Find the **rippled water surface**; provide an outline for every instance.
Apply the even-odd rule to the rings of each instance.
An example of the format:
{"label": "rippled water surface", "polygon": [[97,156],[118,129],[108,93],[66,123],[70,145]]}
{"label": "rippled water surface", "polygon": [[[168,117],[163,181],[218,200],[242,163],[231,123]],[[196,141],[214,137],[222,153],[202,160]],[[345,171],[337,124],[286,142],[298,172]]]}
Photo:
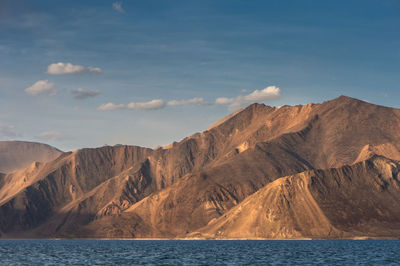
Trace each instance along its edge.
{"label": "rippled water surface", "polygon": [[372,265],[381,264],[398,264],[400,260],[400,240],[369,240],[303,241],[175,241],[149,240],[145,241],[105,240],[0,240],[0,265],[51,265],[56,264],[87,265],[91,264],[102,265],[122,265],[141,264],[164,265],[232,265],[237,264],[241,265],[270,264],[368,264]]}

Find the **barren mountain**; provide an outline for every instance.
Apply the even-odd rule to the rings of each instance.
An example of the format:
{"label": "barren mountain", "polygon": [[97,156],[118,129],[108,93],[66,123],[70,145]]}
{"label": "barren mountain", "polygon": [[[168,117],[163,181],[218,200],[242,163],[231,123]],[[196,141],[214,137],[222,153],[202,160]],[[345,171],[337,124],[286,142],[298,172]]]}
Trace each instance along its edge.
{"label": "barren mountain", "polygon": [[[277,238],[309,237],[336,238],[362,235],[377,236],[388,236],[399,228],[396,200],[397,172],[393,169],[391,178],[385,169],[391,165],[396,170],[400,159],[400,110],[371,104],[344,96],[319,104],[276,107],[254,104],[221,120],[206,130],[162,148],[154,150],[139,147],[119,146],[80,150],[65,154],[50,162],[33,164],[25,169],[0,177],[0,231],[7,237],[187,237],[237,238],[248,237]],[[377,189],[372,180],[379,177],[388,184],[384,190]],[[372,206],[380,206],[375,212],[363,212]],[[268,213],[273,213],[273,220],[265,220]],[[374,195],[374,201],[368,201],[365,195]],[[339,180],[336,189],[332,180]],[[351,217],[346,220],[339,217]]]}
{"label": "barren mountain", "polygon": [[276,238],[280,239],[297,238],[331,238],[372,236],[377,237],[385,237],[400,236],[400,163],[383,157],[374,156],[368,160],[348,166],[323,170],[310,170],[298,174],[280,178],[268,184],[220,217],[192,235],[213,238]]}
{"label": "barren mountain", "polygon": [[63,153],[59,150],[46,144],[30,142],[20,141],[0,141],[0,173],[9,173],[26,167],[34,162],[47,162],[53,160]]}

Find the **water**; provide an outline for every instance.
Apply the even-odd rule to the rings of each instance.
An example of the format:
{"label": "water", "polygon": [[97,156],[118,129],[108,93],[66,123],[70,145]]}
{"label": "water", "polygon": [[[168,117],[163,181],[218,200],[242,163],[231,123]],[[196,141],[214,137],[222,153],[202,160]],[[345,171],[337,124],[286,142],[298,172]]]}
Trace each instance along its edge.
{"label": "water", "polygon": [[358,264],[365,265],[388,264],[396,265],[400,263],[400,240],[369,240],[297,241],[174,241],[155,241],[83,240],[0,240],[0,265],[53,265],[58,264],[81,265],[130,265],[134,264],[143,265],[237,265],[294,264]]}

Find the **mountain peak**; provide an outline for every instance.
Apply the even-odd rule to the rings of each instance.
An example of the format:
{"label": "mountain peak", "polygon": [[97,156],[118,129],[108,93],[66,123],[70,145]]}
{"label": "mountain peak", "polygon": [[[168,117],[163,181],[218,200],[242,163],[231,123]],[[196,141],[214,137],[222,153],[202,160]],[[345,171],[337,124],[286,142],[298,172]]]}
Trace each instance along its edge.
{"label": "mountain peak", "polygon": [[[276,108],[260,104],[252,104],[229,115],[201,134],[195,134],[163,149],[154,150],[125,145],[109,146],[64,153],[55,160],[41,164],[32,164],[30,168],[0,176],[0,231],[11,237],[15,234],[48,237],[66,236],[79,237],[179,237],[197,232],[211,233],[213,238],[224,237],[263,237],[280,238],[303,237],[342,237],[345,231],[350,237],[359,234],[400,236],[400,211],[398,207],[399,195],[400,164],[396,160],[400,160],[400,110],[373,105],[347,96],[341,96],[325,103],[290,106]],[[388,222],[394,231],[386,231]]]}
{"label": "mountain peak", "polygon": [[369,102],[352,97],[344,95],[342,95],[334,99],[327,101],[328,102],[345,103],[363,103],[370,104]]}

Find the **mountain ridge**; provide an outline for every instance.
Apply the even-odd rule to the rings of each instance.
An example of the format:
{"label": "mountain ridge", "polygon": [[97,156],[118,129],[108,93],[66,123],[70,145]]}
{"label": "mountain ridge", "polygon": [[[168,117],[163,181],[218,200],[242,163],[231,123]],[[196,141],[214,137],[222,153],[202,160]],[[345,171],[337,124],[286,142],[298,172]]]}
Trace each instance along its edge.
{"label": "mountain ridge", "polygon": [[[318,104],[272,107],[261,104],[253,104],[223,119],[201,133],[197,133],[165,147],[156,149],[122,145],[80,150],[63,154],[55,160],[41,164],[36,163],[20,171],[3,175],[0,179],[0,229],[4,237],[35,237],[44,238],[59,237],[120,238],[183,238],[187,237],[224,238],[307,238],[311,237],[330,238],[352,237],[345,231],[352,227],[344,221],[338,222],[330,216],[323,217],[330,206],[320,199],[315,201],[316,191],[298,190],[292,187],[300,179],[305,184],[307,180],[300,176],[315,170],[321,180],[332,178],[331,169],[347,169],[342,179],[354,175],[353,179],[362,179],[361,172],[367,177],[366,170],[357,165],[376,160],[376,155],[389,158],[382,165],[397,164],[396,160],[400,160],[400,110],[376,105],[348,97],[343,96]],[[286,208],[286,215],[279,218],[285,225],[275,224],[275,236],[262,229],[263,234],[247,229],[246,234],[239,234],[234,229],[213,231],[226,215],[230,215],[245,202],[251,201],[264,190],[272,191],[277,195],[282,192],[271,186],[289,175],[291,182],[287,191],[296,191],[308,203],[301,205],[291,204],[292,208]],[[294,213],[319,213],[313,223],[294,223]],[[274,205],[275,211],[284,207],[269,192],[258,200]],[[337,196],[342,198],[337,206],[351,213],[343,202],[352,201],[351,195],[337,191]],[[371,167],[370,172],[379,175],[385,175],[385,170]],[[374,232],[378,235],[387,230],[378,223]],[[381,191],[376,198],[385,198],[387,191]],[[375,213],[373,219],[384,222],[382,217]],[[371,184],[366,190],[376,192]],[[252,204],[252,212],[257,211],[256,204]],[[315,228],[324,228],[325,235]],[[330,194],[326,190],[321,198]],[[250,223],[243,220],[244,227]],[[361,235],[352,229],[355,236]],[[390,212],[395,213],[399,205]],[[352,185],[344,182],[346,188]],[[218,231],[226,235],[217,235]]]}

